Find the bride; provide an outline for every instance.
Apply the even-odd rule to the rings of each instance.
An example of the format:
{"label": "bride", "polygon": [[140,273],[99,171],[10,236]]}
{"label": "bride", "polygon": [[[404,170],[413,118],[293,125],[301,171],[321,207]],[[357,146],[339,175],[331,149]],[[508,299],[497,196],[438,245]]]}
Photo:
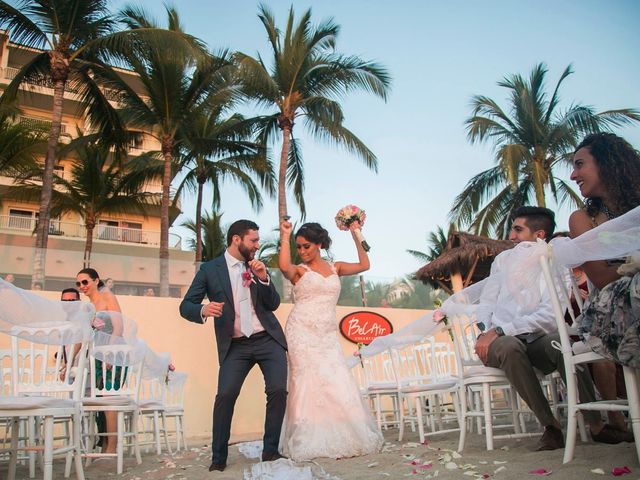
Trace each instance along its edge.
{"label": "bride", "polygon": [[321,257],[321,250],[329,248],[331,241],[327,231],[317,223],[305,223],[295,234],[296,249],[303,264],[297,265],[291,264],[290,240],[292,225],[287,220],[280,223],[280,244],[279,267],[285,277],[293,283],[295,303],[286,323],[285,330],[288,345],[289,365],[288,397],[280,448],[282,454],[296,461],[304,461],[319,457],[337,458],[364,455],[376,452],[382,447],[383,439],[368,409],[364,404],[352,375],[345,362],[337,333],[336,306],[340,291],[340,276],[357,274],[370,268],[368,256],[352,230],[358,253],[358,263],[328,262]]}

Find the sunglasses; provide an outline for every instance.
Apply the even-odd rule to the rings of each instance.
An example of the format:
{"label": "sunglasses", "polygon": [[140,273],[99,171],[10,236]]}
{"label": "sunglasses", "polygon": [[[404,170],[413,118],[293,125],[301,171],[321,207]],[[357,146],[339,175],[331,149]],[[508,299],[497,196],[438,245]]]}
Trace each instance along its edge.
{"label": "sunglasses", "polygon": [[76,286],[77,287],[84,286],[88,286],[90,281],[85,279],[79,282],[77,281],[75,282]]}
{"label": "sunglasses", "polygon": [[66,302],[70,302],[79,301],[79,299],[61,299],[61,301]]}

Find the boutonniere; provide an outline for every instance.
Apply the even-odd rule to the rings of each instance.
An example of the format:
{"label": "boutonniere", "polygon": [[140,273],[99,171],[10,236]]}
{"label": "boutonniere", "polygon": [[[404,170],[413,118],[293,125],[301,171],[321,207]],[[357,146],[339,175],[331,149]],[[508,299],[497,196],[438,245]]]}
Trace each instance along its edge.
{"label": "boutonniere", "polygon": [[248,269],[242,273],[242,283],[243,287],[250,287],[251,282],[252,283],[256,284],[253,273]]}

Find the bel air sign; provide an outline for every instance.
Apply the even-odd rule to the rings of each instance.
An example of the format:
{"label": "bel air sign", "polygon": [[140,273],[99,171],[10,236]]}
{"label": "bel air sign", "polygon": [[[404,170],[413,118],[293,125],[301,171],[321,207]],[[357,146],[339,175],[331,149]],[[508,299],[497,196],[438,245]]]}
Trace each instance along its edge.
{"label": "bel air sign", "polygon": [[341,319],[339,326],[340,331],[346,339],[354,343],[361,343],[367,345],[376,337],[388,335],[393,332],[393,327],[389,320],[382,316],[376,313],[368,311],[357,311],[350,314]]}

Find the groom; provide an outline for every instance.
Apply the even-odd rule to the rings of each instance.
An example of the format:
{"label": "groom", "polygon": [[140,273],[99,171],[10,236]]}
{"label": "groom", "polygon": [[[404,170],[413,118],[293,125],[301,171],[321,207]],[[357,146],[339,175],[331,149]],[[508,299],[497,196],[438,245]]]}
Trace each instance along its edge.
{"label": "groom", "polygon": [[[219,361],[218,389],[213,410],[212,462],[209,471],[224,471],[226,464],[232,417],[235,403],[245,378],[253,366],[258,363],[265,380],[267,398],[264,443],[262,461],[271,461],[280,458],[278,446],[287,397],[287,374],[286,343],[283,331],[274,313],[280,303],[280,298],[269,276],[264,263],[254,258],[259,246],[259,226],[250,220],[238,220],[230,226],[227,235],[227,248],[224,254],[202,265],[180,305],[180,316],[195,323],[204,323],[208,317],[214,317],[214,321]],[[206,294],[210,303],[200,304]]]}

